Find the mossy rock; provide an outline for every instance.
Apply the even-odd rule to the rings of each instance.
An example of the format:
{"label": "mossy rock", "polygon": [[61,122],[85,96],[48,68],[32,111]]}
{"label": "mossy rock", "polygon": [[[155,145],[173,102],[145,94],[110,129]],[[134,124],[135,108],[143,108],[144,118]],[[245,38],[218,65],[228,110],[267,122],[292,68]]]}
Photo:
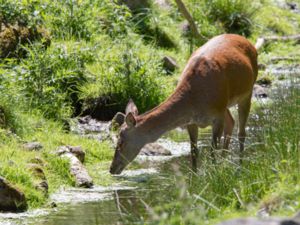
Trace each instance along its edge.
{"label": "mossy rock", "polygon": [[4,30],[0,32],[0,58],[3,58],[9,56],[10,54],[11,53],[15,52],[16,49],[18,44],[17,32],[14,28],[10,27],[9,28],[5,28]]}
{"label": "mossy rock", "polygon": [[25,45],[31,43],[35,41],[41,41],[44,46],[47,47],[50,45],[51,41],[50,36],[46,29],[41,27],[31,28],[29,28],[24,26],[20,26],[14,25],[16,26],[8,25],[7,26],[1,25],[2,29],[0,32],[0,58],[20,57],[24,57],[25,55],[25,51],[20,48],[21,45]]}
{"label": "mossy rock", "polygon": [[1,198],[0,205],[0,211],[24,211],[28,208],[27,202],[25,196],[25,194],[20,190],[8,182],[4,177],[0,177],[0,200]]}

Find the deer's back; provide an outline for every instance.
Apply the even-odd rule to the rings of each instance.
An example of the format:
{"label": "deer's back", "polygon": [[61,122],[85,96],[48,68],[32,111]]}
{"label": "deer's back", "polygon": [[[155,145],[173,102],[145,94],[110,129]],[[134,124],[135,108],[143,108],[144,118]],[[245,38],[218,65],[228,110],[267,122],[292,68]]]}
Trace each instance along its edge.
{"label": "deer's back", "polygon": [[257,76],[257,53],[255,48],[248,40],[241,36],[232,34],[225,34],[213,38],[195,52],[193,54],[184,70],[180,81],[178,87],[187,90],[188,96],[192,104],[201,108],[211,108],[216,110],[236,104],[251,95],[253,86]]}

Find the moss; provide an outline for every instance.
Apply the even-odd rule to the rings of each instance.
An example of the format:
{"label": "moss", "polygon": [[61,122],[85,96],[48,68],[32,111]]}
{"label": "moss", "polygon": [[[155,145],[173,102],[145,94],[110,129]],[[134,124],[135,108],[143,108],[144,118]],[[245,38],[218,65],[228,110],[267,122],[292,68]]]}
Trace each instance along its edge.
{"label": "moss", "polygon": [[18,32],[12,27],[6,27],[5,29],[0,32],[0,56],[1,58],[8,57],[15,51],[18,44],[18,38],[16,34]]}
{"label": "moss", "polygon": [[9,26],[4,26],[4,28],[0,33],[0,58],[17,57],[24,57],[26,52],[21,47],[21,45],[31,44],[35,41],[41,41],[46,48],[50,45],[51,41],[49,33],[46,29],[42,27],[34,28],[29,28],[24,26],[20,26],[16,25],[17,26],[7,25]]}

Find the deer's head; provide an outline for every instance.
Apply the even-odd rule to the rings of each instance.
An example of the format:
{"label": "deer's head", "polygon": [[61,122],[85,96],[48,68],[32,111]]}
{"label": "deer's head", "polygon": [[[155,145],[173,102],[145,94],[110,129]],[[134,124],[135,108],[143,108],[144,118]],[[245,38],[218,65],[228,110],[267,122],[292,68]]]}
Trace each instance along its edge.
{"label": "deer's head", "polygon": [[136,157],[143,146],[143,142],[142,137],[139,133],[137,128],[137,124],[136,117],[138,114],[137,108],[132,100],[130,100],[126,108],[126,115],[118,113],[118,123],[122,124],[120,128],[117,144],[114,157],[110,169],[110,174],[120,174],[127,165]]}

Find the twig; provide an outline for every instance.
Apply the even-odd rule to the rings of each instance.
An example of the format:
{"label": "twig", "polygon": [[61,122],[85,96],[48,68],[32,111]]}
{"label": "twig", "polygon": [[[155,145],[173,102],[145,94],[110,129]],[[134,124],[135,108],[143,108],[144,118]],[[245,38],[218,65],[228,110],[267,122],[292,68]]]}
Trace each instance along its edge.
{"label": "twig", "polygon": [[208,205],[212,208],[218,211],[219,213],[221,210],[210,202],[205,199],[199,195],[194,194],[193,196],[197,199],[200,200]]}
{"label": "twig", "polygon": [[245,205],[239,195],[236,189],[234,188],[233,187],[233,191],[237,198],[239,202],[244,209]]}

